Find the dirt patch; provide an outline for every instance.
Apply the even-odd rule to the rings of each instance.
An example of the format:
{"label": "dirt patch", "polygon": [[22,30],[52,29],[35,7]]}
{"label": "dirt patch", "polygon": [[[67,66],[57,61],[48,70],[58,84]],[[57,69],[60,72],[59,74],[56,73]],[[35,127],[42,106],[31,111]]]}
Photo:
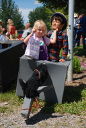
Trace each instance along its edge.
{"label": "dirt patch", "polygon": [[1,107],[8,105],[8,102],[1,102],[0,104],[0,108]]}

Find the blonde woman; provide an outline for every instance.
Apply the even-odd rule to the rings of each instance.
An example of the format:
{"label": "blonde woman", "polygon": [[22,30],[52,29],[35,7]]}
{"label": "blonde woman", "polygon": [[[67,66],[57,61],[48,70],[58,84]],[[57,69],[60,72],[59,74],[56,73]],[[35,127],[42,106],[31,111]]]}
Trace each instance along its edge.
{"label": "blonde woman", "polygon": [[7,36],[9,36],[9,40],[10,39],[13,40],[11,39],[16,39],[17,35],[17,31],[15,25],[14,27],[14,23],[12,19],[8,19],[7,24]]}
{"label": "blonde woman", "polygon": [[24,43],[28,44],[27,45],[25,53],[26,56],[29,56],[36,59],[43,60],[48,60],[48,54],[47,45],[51,44],[50,43],[50,39],[46,37],[47,32],[47,28],[45,23],[43,23],[45,22],[41,20],[37,20],[34,24],[32,31],[32,33],[27,36],[24,40]]}

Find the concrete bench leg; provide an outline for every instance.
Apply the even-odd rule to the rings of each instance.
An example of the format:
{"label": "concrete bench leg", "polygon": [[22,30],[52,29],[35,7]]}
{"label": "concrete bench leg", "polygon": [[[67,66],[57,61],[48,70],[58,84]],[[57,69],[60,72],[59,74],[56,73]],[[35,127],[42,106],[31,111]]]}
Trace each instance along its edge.
{"label": "concrete bench leg", "polygon": [[[23,105],[22,106],[21,115],[26,118],[29,118],[32,107],[32,106],[34,99],[32,98],[27,98],[25,95]],[[38,92],[44,91],[42,90],[44,89],[48,86],[43,86],[38,88]]]}
{"label": "concrete bench leg", "polygon": [[29,118],[29,117],[31,110],[33,102],[33,99],[25,97],[24,100],[22,107],[21,114],[23,117],[28,118]]}

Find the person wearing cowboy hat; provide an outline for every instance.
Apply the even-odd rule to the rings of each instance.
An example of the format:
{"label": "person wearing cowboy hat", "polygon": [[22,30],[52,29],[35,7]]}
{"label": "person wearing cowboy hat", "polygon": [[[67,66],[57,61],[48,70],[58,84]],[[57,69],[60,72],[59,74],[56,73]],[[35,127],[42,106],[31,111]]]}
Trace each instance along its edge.
{"label": "person wearing cowboy hat", "polygon": [[[66,60],[68,52],[68,37],[65,31],[64,30],[66,29],[67,25],[67,21],[65,17],[62,13],[56,12],[58,13],[53,14],[51,18],[51,25],[53,32],[49,33],[48,34],[49,38],[50,36],[51,43],[48,48],[49,52],[49,60],[55,62],[61,61],[64,62]],[[60,52],[62,48],[62,56],[60,59],[59,55],[60,57]]]}

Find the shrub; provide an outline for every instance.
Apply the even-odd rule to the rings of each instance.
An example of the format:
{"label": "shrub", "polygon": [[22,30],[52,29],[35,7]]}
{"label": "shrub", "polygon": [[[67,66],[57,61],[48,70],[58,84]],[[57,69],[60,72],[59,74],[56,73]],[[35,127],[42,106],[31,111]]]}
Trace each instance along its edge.
{"label": "shrub", "polygon": [[74,56],[73,59],[73,72],[76,73],[80,73],[82,69],[81,70],[81,66],[79,58],[76,56]]}

